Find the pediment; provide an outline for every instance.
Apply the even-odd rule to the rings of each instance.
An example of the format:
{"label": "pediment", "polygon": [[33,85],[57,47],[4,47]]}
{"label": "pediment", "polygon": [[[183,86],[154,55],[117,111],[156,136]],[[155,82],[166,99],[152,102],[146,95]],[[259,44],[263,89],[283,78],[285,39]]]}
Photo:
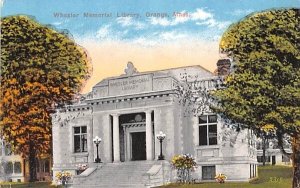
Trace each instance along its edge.
{"label": "pediment", "polygon": [[131,62],[128,62],[123,74],[119,76],[106,78],[95,85],[91,93],[91,98],[97,99],[98,98],[112,97],[119,96],[130,95],[153,92],[162,91],[172,90],[176,88],[177,84],[182,81],[182,74],[189,74],[193,76],[202,77],[204,78],[213,76],[213,74],[205,69],[199,66],[193,66],[177,68],[156,71],[144,72],[138,72],[137,70]]}

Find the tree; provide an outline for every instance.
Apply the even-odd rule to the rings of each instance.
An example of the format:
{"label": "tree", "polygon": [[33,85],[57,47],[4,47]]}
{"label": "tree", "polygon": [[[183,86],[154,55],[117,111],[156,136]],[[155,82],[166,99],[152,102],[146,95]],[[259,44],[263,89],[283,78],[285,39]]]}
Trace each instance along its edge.
{"label": "tree", "polygon": [[257,133],[266,133],[273,134],[277,137],[279,146],[283,149],[283,137],[285,134],[291,137],[293,156],[292,155],[294,173],[293,182],[293,187],[300,187],[300,80],[300,72],[299,68],[300,64],[300,13],[299,9],[281,9],[277,10],[270,10],[252,14],[229,27],[227,31],[223,34],[220,44],[220,49],[222,53],[226,53],[232,60],[233,64],[233,71],[226,79],[224,88],[212,93],[218,104],[211,107],[216,111],[220,113],[225,117],[252,129]]}
{"label": "tree", "polygon": [[[261,148],[263,153],[262,158],[263,166],[265,166],[266,160],[266,151],[269,147],[269,140],[273,140],[277,137],[276,136],[272,134],[268,134],[270,133],[266,131],[266,127],[264,127],[264,131],[263,131],[258,135],[261,139],[262,148]],[[273,128],[273,127],[274,126],[270,127]],[[283,145],[282,146],[284,149]]]}
{"label": "tree", "polygon": [[36,180],[35,163],[35,159],[42,154],[51,153],[51,109],[55,104],[59,105],[71,100],[75,94],[79,92],[91,72],[90,61],[84,49],[77,45],[67,34],[58,32],[51,28],[40,24],[33,19],[26,16],[19,15],[1,18],[1,84],[0,89],[1,93],[0,100],[0,124],[4,138],[8,142],[12,145],[14,151],[16,151],[29,159],[30,173],[30,181]]}

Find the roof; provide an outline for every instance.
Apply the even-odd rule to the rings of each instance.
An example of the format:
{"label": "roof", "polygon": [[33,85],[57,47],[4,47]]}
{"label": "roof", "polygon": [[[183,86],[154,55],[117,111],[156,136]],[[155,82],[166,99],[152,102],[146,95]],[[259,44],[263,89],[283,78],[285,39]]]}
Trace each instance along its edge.
{"label": "roof", "polygon": [[[153,74],[155,77],[166,76],[171,76],[178,80],[178,81],[182,80],[182,75],[184,72],[188,72],[188,74],[195,75],[199,75],[197,76],[205,78],[210,77],[215,75],[210,71],[206,69],[199,65],[195,65],[179,67],[165,69],[159,70],[150,71],[142,72],[136,72],[136,69],[133,67],[131,66],[133,65],[130,61],[130,66],[129,68],[127,63],[127,67],[125,70],[126,74],[122,74],[118,76],[116,76],[108,77],[104,79],[97,83],[94,87],[105,85],[109,84],[108,83],[108,80],[112,80],[122,78],[139,75]],[[126,70],[130,68],[133,68],[133,71],[128,75],[129,70]]]}

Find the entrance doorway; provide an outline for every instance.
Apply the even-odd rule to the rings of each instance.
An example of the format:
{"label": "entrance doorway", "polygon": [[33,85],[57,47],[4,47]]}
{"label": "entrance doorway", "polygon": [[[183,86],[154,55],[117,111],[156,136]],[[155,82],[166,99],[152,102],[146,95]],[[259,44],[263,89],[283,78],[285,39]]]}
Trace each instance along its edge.
{"label": "entrance doorway", "polygon": [[276,156],[272,156],[272,165],[275,165],[276,163]]}
{"label": "entrance doorway", "polygon": [[132,158],[131,160],[146,160],[146,132],[134,132],[132,133],[131,134],[131,138]]}

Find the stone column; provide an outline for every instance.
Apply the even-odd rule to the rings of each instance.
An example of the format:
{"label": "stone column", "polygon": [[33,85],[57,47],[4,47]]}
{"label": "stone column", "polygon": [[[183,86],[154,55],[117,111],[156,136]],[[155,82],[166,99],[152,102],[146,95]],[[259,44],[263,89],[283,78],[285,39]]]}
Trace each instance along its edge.
{"label": "stone column", "polygon": [[113,116],[113,144],[114,158],[114,162],[120,162],[120,143],[119,126],[119,114],[112,114]]}
{"label": "stone column", "polygon": [[151,112],[153,111],[147,111],[145,112],[146,116],[146,159],[149,160],[153,160],[153,146],[152,135],[153,137],[152,132],[153,132],[152,129]]}
{"label": "stone column", "polygon": [[104,155],[104,159],[102,158],[101,158],[103,162],[113,162],[112,159],[112,144],[113,146],[112,139],[112,133],[111,116],[108,114],[102,114],[101,122],[97,124],[99,128],[99,125],[103,125],[102,128],[102,132],[101,136],[103,139],[100,146],[99,146],[101,150],[100,155]]}

